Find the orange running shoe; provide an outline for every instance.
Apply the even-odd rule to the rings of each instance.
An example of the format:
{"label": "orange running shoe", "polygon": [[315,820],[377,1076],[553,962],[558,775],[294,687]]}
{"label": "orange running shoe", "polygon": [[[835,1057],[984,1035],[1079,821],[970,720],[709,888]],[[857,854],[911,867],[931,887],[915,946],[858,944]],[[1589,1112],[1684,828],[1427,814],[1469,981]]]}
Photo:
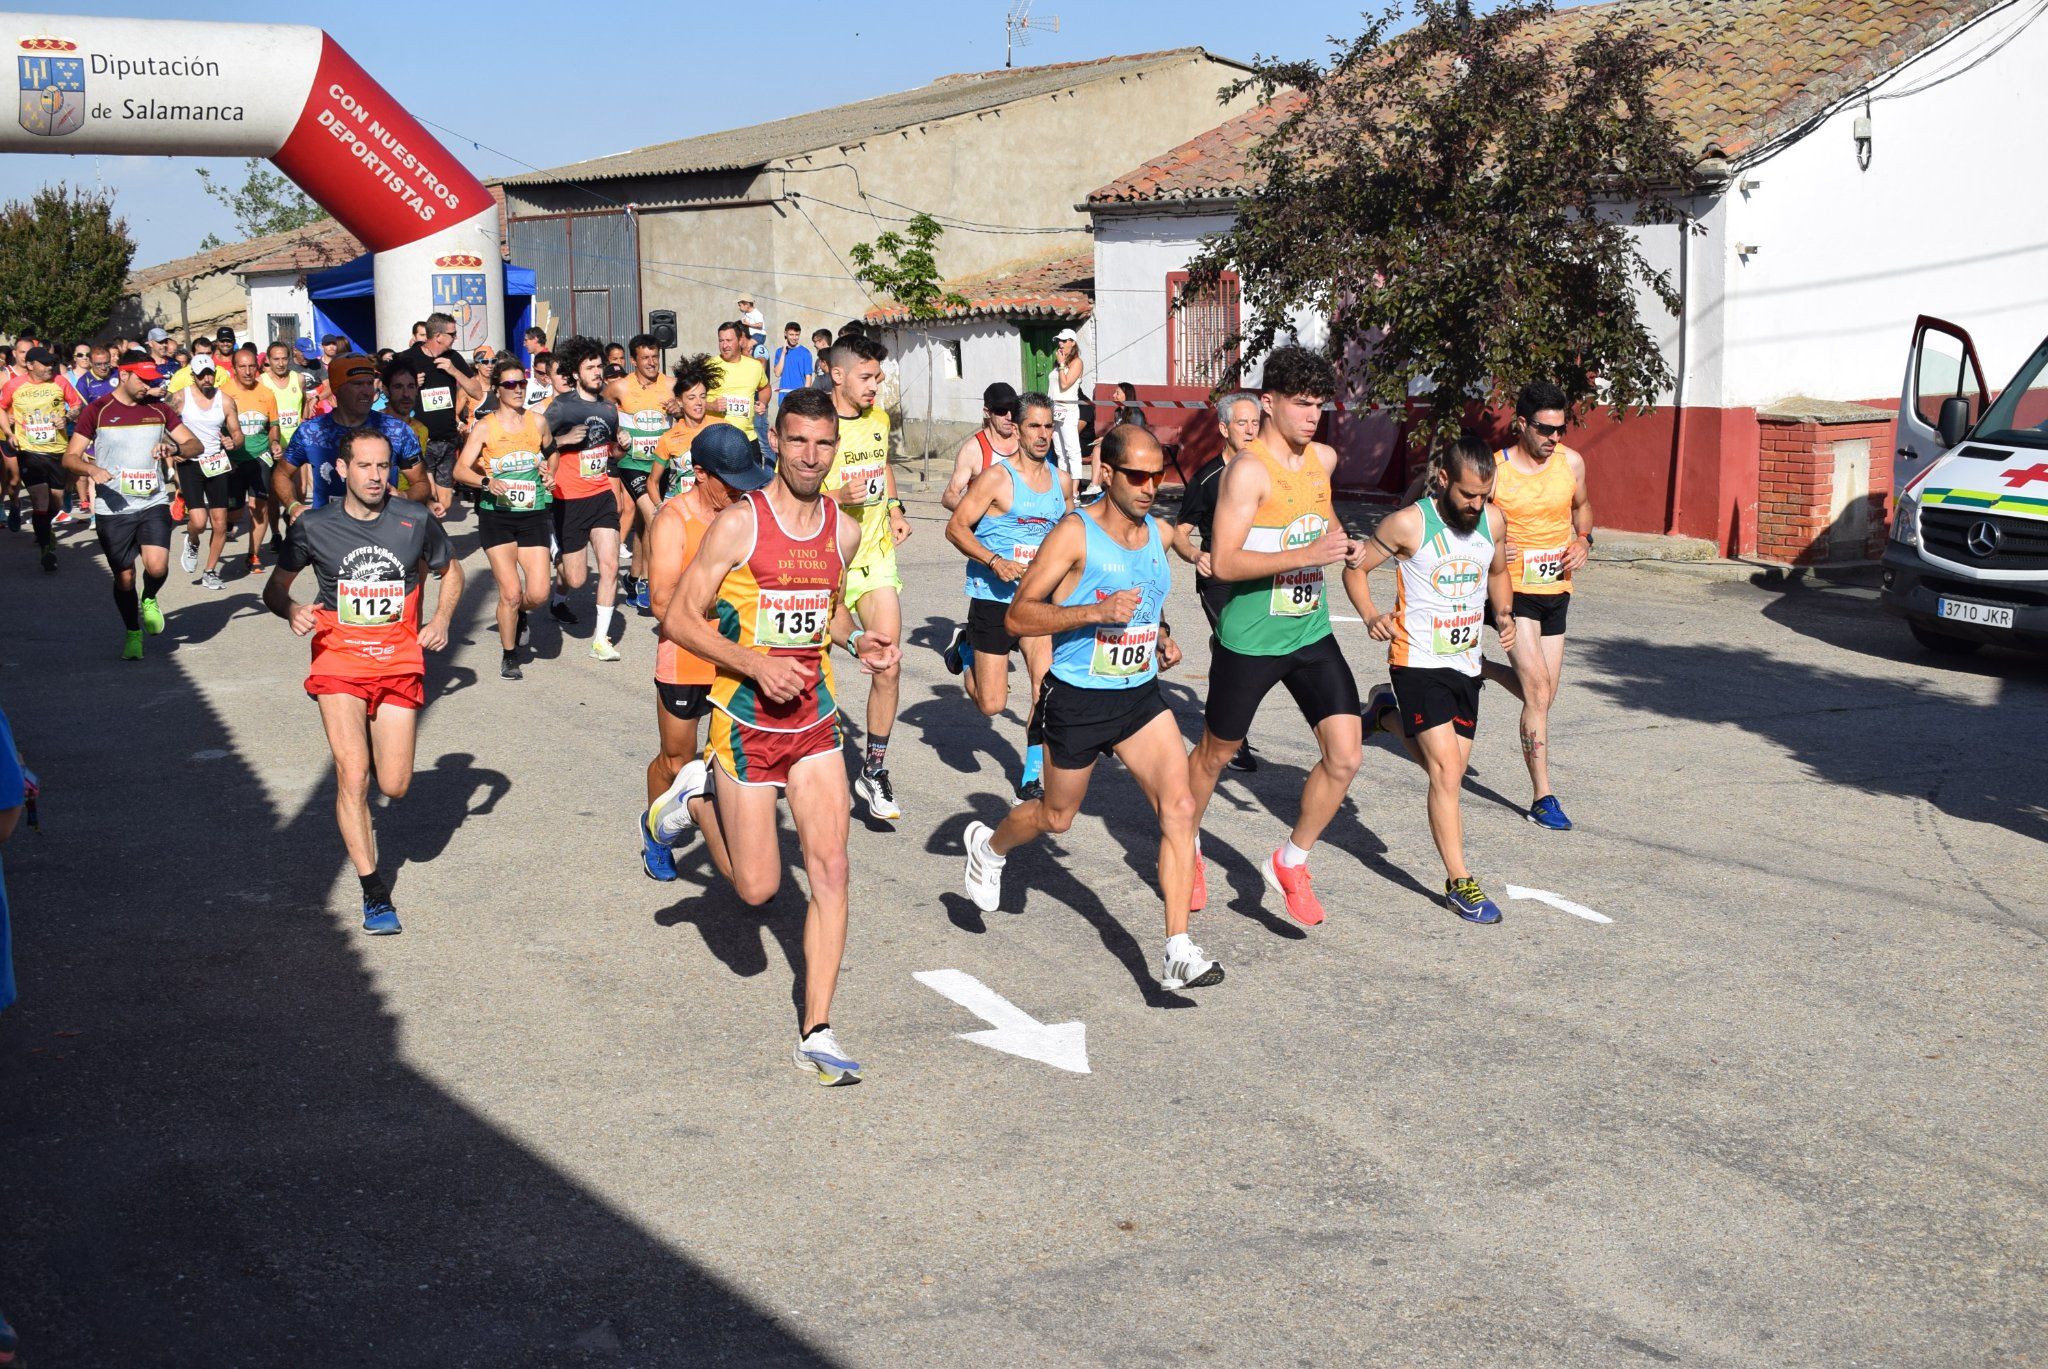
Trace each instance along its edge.
{"label": "orange running shoe", "polygon": [[1312,881],[1306,865],[1291,867],[1282,865],[1277,850],[1269,859],[1263,870],[1267,882],[1282,894],[1286,913],[1304,926],[1316,926],[1324,921],[1325,913],[1312,888]]}

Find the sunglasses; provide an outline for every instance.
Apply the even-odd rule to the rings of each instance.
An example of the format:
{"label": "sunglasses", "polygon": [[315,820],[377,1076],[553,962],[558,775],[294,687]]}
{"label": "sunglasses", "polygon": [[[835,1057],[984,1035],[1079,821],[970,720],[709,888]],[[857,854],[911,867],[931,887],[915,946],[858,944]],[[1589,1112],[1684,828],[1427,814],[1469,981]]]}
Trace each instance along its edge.
{"label": "sunglasses", "polygon": [[526,377],[509,377],[499,381],[499,389],[524,389],[527,383]]}
{"label": "sunglasses", "polygon": [[1534,431],[1540,435],[1547,437],[1557,437],[1565,431],[1566,424],[1549,424],[1532,421],[1528,426]]}
{"label": "sunglasses", "polygon": [[1165,473],[1164,469],[1140,470],[1113,465],[1112,470],[1126,479],[1129,483],[1139,486],[1157,486],[1163,480]]}

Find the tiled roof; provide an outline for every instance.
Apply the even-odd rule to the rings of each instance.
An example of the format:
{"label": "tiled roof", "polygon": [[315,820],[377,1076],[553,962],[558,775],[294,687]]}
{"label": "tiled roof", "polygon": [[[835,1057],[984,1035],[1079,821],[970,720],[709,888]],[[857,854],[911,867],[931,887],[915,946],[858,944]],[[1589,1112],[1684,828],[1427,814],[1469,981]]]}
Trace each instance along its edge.
{"label": "tiled roof", "polygon": [[[994,317],[1081,320],[1093,313],[1094,265],[1092,253],[1039,260],[987,276],[948,283],[947,288],[969,300],[967,307],[945,311],[944,318],[954,320]],[[891,305],[870,309],[865,317],[879,323],[900,323],[908,317],[902,309]]]}
{"label": "tiled roof", "polygon": [[[1583,40],[1597,25],[1625,16],[1701,56],[1697,68],[1664,71],[1653,85],[1656,97],[1674,120],[1682,143],[1702,157],[1719,155],[1736,158],[1767,144],[1908,60],[1940,38],[2009,0],[1633,0],[1568,8],[1531,27],[1540,41],[1561,46]],[[1155,158],[1088,196],[1089,205],[1238,197],[1254,188],[1247,155],[1301,99],[1285,94]]]}
{"label": "tiled roof", "polygon": [[[250,262],[293,251],[310,251],[343,237],[353,244],[356,240],[331,219],[323,219],[305,227],[267,235],[203,251],[134,272],[129,278],[128,289],[133,292],[161,286],[171,281],[244,270]],[[358,243],[352,252],[334,257],[338,263],[363,250]]]}
{"label": "tiled roof", "polygon": [[1195,46],[1087,61],[946,76],[919,88],[738,129],[715,132],[507,178],[501,184],[516,187],[628,177],[740,169],[827,148],[834,148],[932,120],[954,117],[1152,67],[1197,60],[1243,67]]}
{"label": "tiled roof", "polygon": [[359,240],[331,220],[325,220],[319,227],[328,231],[316,232],[311,229],[287,236],[291,239],[277,248],[234,268],[239,275],[291,271],[302,272],[317,271],[352,260],[366,250]]}

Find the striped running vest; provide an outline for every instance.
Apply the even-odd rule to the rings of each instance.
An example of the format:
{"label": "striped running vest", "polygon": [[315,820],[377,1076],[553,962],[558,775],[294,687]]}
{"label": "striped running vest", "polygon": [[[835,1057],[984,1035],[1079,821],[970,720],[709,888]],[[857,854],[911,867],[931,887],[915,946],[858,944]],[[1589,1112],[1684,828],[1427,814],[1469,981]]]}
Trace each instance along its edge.
{"label": "striped running vest", "polygon": [[711,688],[710,702],[738,724],[766,731],[804,731],[836,713],[830,654],[830,624],[846,571],[839,540],[840,509],[829,497],[818,501],[824,513],[819,530],[804,540],[794,537],[782,526],[765,491],[752,491],[746,497],[753,510],[755,533],[749,556],[729,571],[721,584],[715,611],[720,634],[740,647],[800,659],[810,667],[810,685],[795,698],[778,704],[760,695],[751,679],[720,667]]}
{"label": "striped running vest", "polygon": [[1426,497],[1417,503],[1423,518],[1423,540],[1415,554],[1397,565],[1394,636],[1389,645],[1389,665],[1410,668],[1449,669],[1472,677],[1480,674],[1480,645],[1494,545],[1485,515],[1471,533],[1459,533],[1443,520],[1434,497]]}
{"label": "striped running vest", "polygon": [[[1221,645],[1241,655],[1286,656],[1331,634],[1322,567],[1313,567],[1231,583],[1229,596],[1219,616],[1218,634]],[[1290,470],[1255,440],[1243,454],[1262,463],[1269,474],[1269,491],[1255,513],[1243,549],[1255,552],[1278,552],[1309,544],[1335,524],[1329,473],[1312,450],[1304,454],[1301,470]]]}

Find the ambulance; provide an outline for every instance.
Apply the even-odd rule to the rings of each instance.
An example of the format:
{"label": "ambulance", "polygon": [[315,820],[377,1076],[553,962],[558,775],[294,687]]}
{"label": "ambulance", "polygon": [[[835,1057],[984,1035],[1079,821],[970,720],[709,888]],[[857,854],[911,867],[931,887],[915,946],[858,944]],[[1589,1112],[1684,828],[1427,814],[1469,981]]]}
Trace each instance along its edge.
{"label": "ambulance", "polygon": [[1968,655],[1988,643],[2048,649],[2048,340],[2044,340],[2000,393],[1989,392],[1973,343],[1962,328],[1934,317],[1917,319],[1900,402],[1893,469],[1894,513],[1881,571],[1882,600],[1926,650],[1947,655]]}

